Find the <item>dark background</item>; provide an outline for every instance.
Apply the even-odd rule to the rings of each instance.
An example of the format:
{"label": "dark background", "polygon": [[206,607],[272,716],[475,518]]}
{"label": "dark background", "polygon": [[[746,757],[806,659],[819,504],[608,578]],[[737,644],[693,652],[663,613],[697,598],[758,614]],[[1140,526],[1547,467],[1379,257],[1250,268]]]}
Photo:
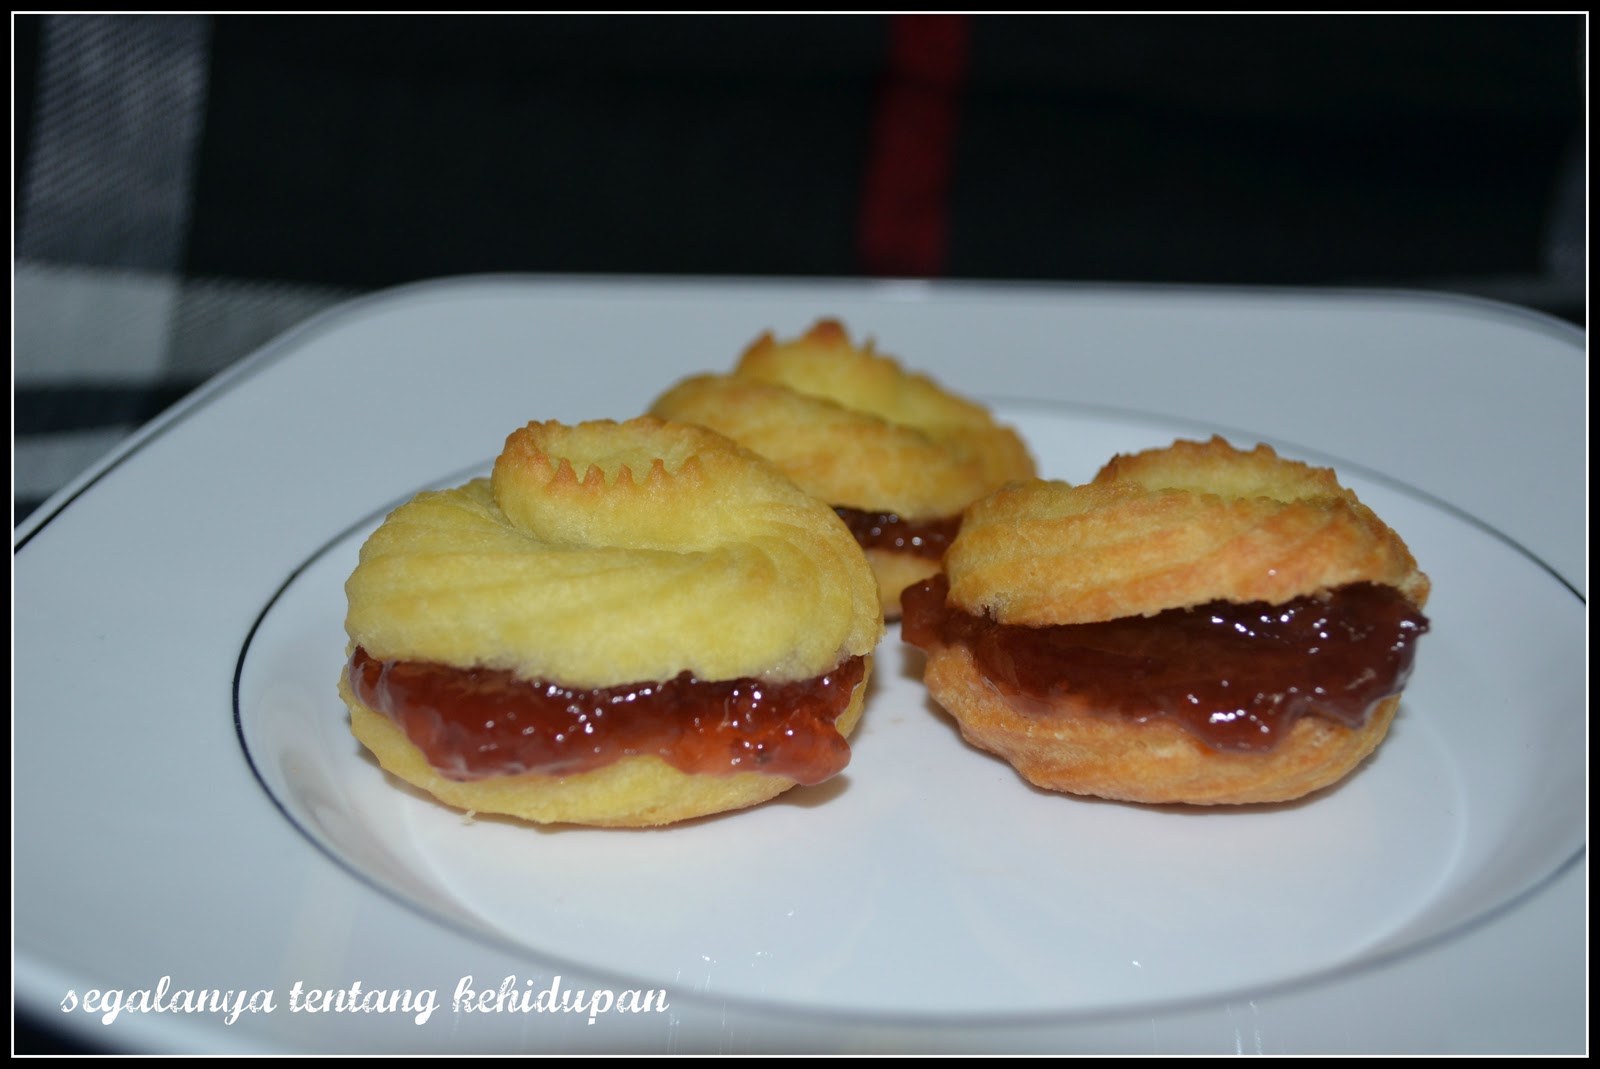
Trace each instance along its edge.
{"label": "dark background", "polygon": [[[209,20],[208,79],[180,269],[190,274],[370,288],[449,273],[503,271],[802,276],[917,273],[959,278],[1441,287],[1504,294],[1571,318],[1582,318],[1582,278],[1558,278],[1560,242],[1583,240],[1585,20],[1577,16],[1157,17],[931,17],[944,27],[917,30],[917,17],[219,17]],[[949,176],[937,205],[947,237],[940,256],[885,264],[863,250],[865,189],[884,172],[886,93],[930,95],[950,128],[929,166]],[[27,171],[40,18],[16,21],[18,174]],[[1562,216],[1562,188],[1578,191],[1575,215]],[[896,175],[926,173],[902,159]]]}
{"label": "dark background", "polygon": [[[134,426],[300,314],[374,287],[448,274],[500,271],[740,276],[883,276],[1441,289],[1490,296],[1586,323],[1585,18],[1576,15],[1408,17],[97,17],[93,33],[62,33],[64,16],[13,18],[16,267],[150,273],[207,282],[210,301],[177,326],[169,373],[136,389],[68,379],[14,387],[14,433],[39,437],[101,423]],[[191,133],[172,162],[138,147],[169,133],[165,97],[96,88],[131,32],[141,61],[166,78],[162,41],[184,54]],[[91,150],[51,155],[64,125],[97,108],[111,136],[65,138]],[[18,1020],[16,1052],[63,1050],[56,1036]],[[230,304],[214,292],[231,283],[255,288]],[[51,367],[49,350],[29,355],[33,366]]]}

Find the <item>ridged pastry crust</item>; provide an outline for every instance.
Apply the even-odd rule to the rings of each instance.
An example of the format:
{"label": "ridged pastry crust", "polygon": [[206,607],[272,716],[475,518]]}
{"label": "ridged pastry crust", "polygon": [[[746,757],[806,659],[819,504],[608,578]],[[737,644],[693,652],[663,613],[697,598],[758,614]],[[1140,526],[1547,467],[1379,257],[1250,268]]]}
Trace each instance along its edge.
{"label": "ridged pastry crust", "polygon": [[[869,655],[884,629],[874,579],[853,537],[832,510],[799,490],[769,463],[713,431],[645,417],[625,423],[532,423],[510,435],[491,476],[452,490],[422,493],[392,513],[366,543],[346,587],[348,639],[378,661],[405,661],[509,671],[520,679],[587,688],[672,679],[687,671],[702,680],[804,681],[826,674],[849,658]],[[601,769],[565,777],[518,775],[458,783],[438,775],[390,720],[364,706],[341,680],[356,733],[395,774],[459,806],[532,818],[600,824],[657,823],[755,803],[794,784],[783,777],[750,773],[721,776],[686,775],[654,757],[631,757]],[[859,712],[864,679],[839,727],[847,733]]]}
{"label": "ridged pastry crust", "polygon": [[883,629],[875,588],[858,546],[838,518],[759,458],[712,432],[646,417],[626,423],[531,424],[510,436],[490,478],[447,491],[423,493],[393,512],[362,548],[359,563],[346,585],[348,634],[374,658],[505,669],[525,679],[548,679],[585,687],[670,678],[685,670],[712,680],[757,676],[776,681],[808,679],[873,648]]}
{"label": "ridged pastry crust", "polygon": [[[1280,458],[1265,444],[1244,452],[1217,438],[1115,458],[1086,486],[1038,481],[1005,489],[973,505],[945,559],[949,606],[1005,624],[1029,627],[1100,622],[1221,601],[1282,603],[1357,582],[1395,587],[1418,610],[1424,605],[1430,585],[1402,540],[1326,470]],[[1049,712],[1029,711],[1007,699],[982,673],[965,645],[936,645],[929,650],[924,677],[933,698],[955,717],[966,739],[1009,760],[1030,782],[1049,789],[1145,803],[1233,804],[1292,800],[1342,779],[1379,745],[1398,707],[1398,696],[1382,700],[1355,729],[1318,715],[1302,715],[1270,751],[1239,753],[1213,749],[1184,727],[1159,715],[1137,717],[1087,706],[1065,681]]]}
{"label": "ridged pastry crust", "polygon": [[[804,490],[831,505],[921,521],[957,517],[969,503],[1012,480],[1032,477],[1036,470],[1024,444],[1012,429],[997,424],[982,406],[950,394],[927,376],[906,371],[895,359],[875,352],[871,341],[857,348],[839,322],[824,318],[798,339],[781,342],[766,333],[749,347],[731,374],[695,376],[677,384],[652,405],[653,415],[709,426],[773,461]],[[886,571],[879,571],[886,613],[898,614],[900,588]],[[922,575],[937,570],[937,561],[903,570]],[[883,549],[878,557],[910,555]]]}
{"label": "ridged pastry crust", "polygon": [[1218,600],[1277,603],[1361,580],[1398,588],[1418,608],[1425,603],[1429,585],[1404,542],[1328,470],[1281,458],[1266,444],[1243,452],[1216,437],[1112,459],[1089,484],[1078,486],[1039,481],[1004,489],[968,509],[959,538],[945,556],[951,602],[972,613],[989,613],[1001,623],[1034,625],[1082,623],[1155,613]]}
{"label": "ridged pastry crust", "polygon": [[733,374],[697,376],[673,387],[651,407],[652,414],[715,428],[775,462],[801,488],[832,505],[895,513],[914,521],[957,515],[967,504],[1010,480],[1033,476],[1034,466],[1022,441],[1011,429],[998,425],[981,405],[953,396],[926,376],[905,371],[895,359],[877,353],[870,341],[856,348],[840,323],[824,319],[799,338],[782,343],[765,333],[747,349]]}

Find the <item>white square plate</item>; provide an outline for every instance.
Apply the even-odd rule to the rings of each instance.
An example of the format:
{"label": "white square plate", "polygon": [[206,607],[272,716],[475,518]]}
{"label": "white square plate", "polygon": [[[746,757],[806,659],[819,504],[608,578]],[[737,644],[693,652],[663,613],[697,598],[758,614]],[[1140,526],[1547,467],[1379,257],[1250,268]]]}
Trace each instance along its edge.
{"label": "white square plate", "polygon": [[[1507,307],[1427,295],[907,284],[649,283],[493,278],[409,286],[343,307],[284,337],[165,416],[31,517],[16,534],[15,957],[18,1004],[101,1046],[172,1051],[571,1051],[1556,1052],[1586,1047],[1585,358],[1581,331]],[[726,368],[760,330],[793,333],[828,314],[1018,426],[1048,477],[1084,480],[1113,454],[1214,433],[1334,467],[1406,539],[1433,580],[1432,623],[1394,731],[1374,759],[1343,784],[1299,805],[1198,812],[1091,802],[1029,789],[1005,764],[969,748],[920,690],[915,659],[890,627],[852,765],[839,780],[747,812],[644,834],[472,822],[388,781],[352,740],[333,685],[344,653],[342,580],[383,511],[416,490],[481,471],[510,430],[531,419],[628,418],[683,375]],[[306,991],[341,990],[344,1001],[315,1013]],[[220,993],[215,1009],[181,993]]]}

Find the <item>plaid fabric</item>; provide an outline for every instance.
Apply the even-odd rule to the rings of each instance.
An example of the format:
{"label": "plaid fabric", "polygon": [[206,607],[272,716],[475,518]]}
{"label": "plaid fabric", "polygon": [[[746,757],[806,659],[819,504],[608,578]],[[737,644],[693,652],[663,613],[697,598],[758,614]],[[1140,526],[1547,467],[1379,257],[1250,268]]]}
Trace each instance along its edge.
{"label": "plaid fabric", "polygon": [[52,17],[15,25],[22,73],[34,75],[19,91],[14,308],[14,520],[26,514],[135,429],[202,381],[288,327],[356,292],[353,288],[303,282],[196,276],[189,271],[186,244],[193,222],[197,152],[205,117],[211,26],[205,17]]}
{"label": "plaid fabric", "polygon": [[1582,22],[1580,17],[1325,18],[701,17],[418,18],[64,15],[15,17],[14,507],[21,516],[172,399],[304,317],[372,288],[439,275],[493,271],[798,276],[902,275],[1107,281],[1398,286],[1476,291],[1581,319],[1585,302]]}

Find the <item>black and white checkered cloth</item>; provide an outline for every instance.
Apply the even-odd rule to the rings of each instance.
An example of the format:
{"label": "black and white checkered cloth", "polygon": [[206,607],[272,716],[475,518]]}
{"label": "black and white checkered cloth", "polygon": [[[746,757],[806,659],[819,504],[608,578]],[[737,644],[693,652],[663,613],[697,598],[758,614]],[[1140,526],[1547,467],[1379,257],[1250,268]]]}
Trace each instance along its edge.
{"label": "black and white checkered cloth", "polygon": [[14,508],[22,516],[176,397],[303,318],[376,287],[441,275],[487,272],[830,276],[901,274],[1102,281],[1395,286],[1454,289],[1500,297],[1582,320],[1585,306],[1584,20],[1579,16],[1411,18],[547,17],[304,17],[15,15]]}
{"label": "black and white checkered cloth", "polygon": [[13,28],[17,36],[36,33],[36,68],[18,67],[19,90],[31,74],[30,94],[20,96],[19,143],[14,284],[14,506],[19,519],[143,423],[205,379],[288,327],[354,293],[350,288],[303,282],[196,276],[187,269],[186,246],[194,216],[198,152],[207,106],[209,21],[201,16],[175,17],[51,17]]}

